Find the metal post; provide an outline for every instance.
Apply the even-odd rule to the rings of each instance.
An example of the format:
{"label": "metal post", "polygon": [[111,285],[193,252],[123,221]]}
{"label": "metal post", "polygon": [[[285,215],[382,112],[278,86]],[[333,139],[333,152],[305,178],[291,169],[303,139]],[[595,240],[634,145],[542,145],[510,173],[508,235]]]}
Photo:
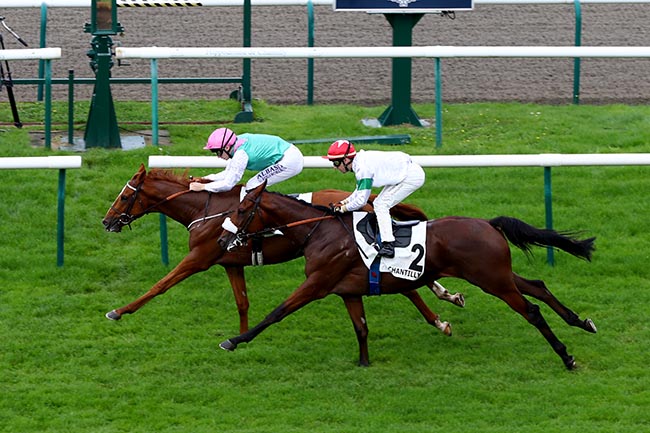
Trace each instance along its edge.
{"label": "metal post", "polygon": [[51,59],[45,59],[45,100],[44,104],[45,108],[44,120],[45,124],[45,149],[51,149],[51,125],[52,121],[51,117],[52,111],[52,95],[51,97],[52,82]]}
{"label": "metal post", "polygon": [[442,145],[442,82],[441,63],[440,58],[435,58],[435,94],[436,92],[435,101],[435,118],[436,140],[436,148],[440,148]]}
{"label": "metal post", "polygon": [[167,225],[166,220],[166,216],[160,213],[160,230],[161,252],[161,258],[162,262],[165,266],[169,265],[168,246]]}
{"label": "metal post", "polygon": [[[411,92],[411,82],[412,58],[392,58],[392,105],[385,110],[378,119],[379,123],[383,126],[404,124],[408,123],[418,126],[422,126],[422,123],[410,104]],[[412,46],[412,29],[425,14],[385,14],[385,16],[393,28],[393,46]]]}
{"label": "metal post", "polygon": [[63,266],[64,260],[64,213],[65,191],[65,187],[66,169],[59,169],[58,195],[57,214],[58,214],[57,221],[57,266]]}
{"label": "metal post", "polygon": [[70,68],[68,76],[68,145],[73,147],[74,143],[74,70]]}
{"label": "metal post", "polygon": [[[574,73],[573,96],[573,104],[579,104],[580,94],[580,68],[581,58],[574,58]],[[581,46],[581,9],[580,0],[574,0],[575,18],[575,46]]]}
{"label": "metal post", "polygon": [[[307,67],[308,65],[307,92],[307,105],[313,105],[314,67],[314,59],[309,57]],[[308,18],[308,47],[314,47],[314,13],[312,0],[308,0],[307,6]]]}
{"label": "metal post", "polygon": [[[47,46],[46,38],[47,16],[47,6],[45,2],[41,6],[40,33],[40,48],[46,48]],[[39,80],[44,78],[44,60],[39,60],[38,75]],[[43,83],[39,82],[37,89],[37,101],[43,101]]]}
{"label": "metal post", "polygon": [[158,94],[158,74],[157,59],[151,59],[151,76],[152,98],[152,146],[158,146],[159,140],[159,131],[158,124],[159,120],[158,115],[159,115]]}
{"label": "metal post", "polygon": [[[546,228],[552,231],[553,227],[552,200],[551,175],[551,167],[544,167],[544,186],[545,206]],[[554,252],[553,247],[547,247],[547,263],[554,267]]]}
{"label": "metal post", "polygon": [[[251,59],[243,59],[243,71],[241,91],[239,94],[240,101],[243,109],[235,116],[234,123],[249,123],[253,121],[252,106],[251,79]],[[243,33],[243,47],[251,47],[251,0],[244,0],[243,7],[244,12]]]}

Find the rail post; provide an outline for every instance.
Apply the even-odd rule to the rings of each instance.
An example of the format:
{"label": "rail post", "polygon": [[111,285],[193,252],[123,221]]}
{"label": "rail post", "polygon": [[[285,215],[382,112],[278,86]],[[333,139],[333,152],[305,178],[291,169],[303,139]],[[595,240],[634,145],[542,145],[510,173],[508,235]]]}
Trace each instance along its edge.
{"label": "rail post", "polygon": [[[580,70],[581,60],[578,56],[578,58],[574,58],[574,72],[573,95],[573,104],[579,104],[580,94]],[[575,18],[575,39],[574,46],[581,46],[581,24],[582,20],[581,13],[581,7],[580,0],[574,0]]]}

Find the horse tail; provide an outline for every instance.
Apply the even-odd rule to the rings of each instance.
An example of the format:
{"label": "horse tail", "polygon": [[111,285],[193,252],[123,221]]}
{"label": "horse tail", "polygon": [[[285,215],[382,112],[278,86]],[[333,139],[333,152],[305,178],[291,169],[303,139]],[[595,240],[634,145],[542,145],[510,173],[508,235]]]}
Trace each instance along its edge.
{"label": "horse tail", "polygon": [[576,232],[559,232],[549,229],[538,229],[516,218],[503,216],[500,216],[488,221],[490,225],[503,233],[507,240],[517,247],[527,253],[531,253],[531,246],[552,247],[558,248],[575,256],[591,262],[591,254],[595,249],[594,242],[596,238],[592,237],[587,239],[582,240],[575,238]]}

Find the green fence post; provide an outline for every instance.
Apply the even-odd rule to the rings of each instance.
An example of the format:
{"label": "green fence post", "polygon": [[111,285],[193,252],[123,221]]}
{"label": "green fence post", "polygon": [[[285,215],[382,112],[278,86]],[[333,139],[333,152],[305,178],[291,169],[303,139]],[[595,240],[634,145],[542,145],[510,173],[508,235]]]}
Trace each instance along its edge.
{"label": "green fence post", "polygon": [[57,216],[57,266],[63,266],[64,260],[64,214],[65,192],[65,187],[66,169],[60,169],[59,173],[58,192],[57,209],[58,218]]}
{"label": "green fence post", "polygon": [[435,94],[436,92],[435,101],[435,118],[436,140],[436,148],[440,148],[442,145],[442,87],[441,64],[440,58],[435,58]]}
{"label": "green fence post", "polygon": [[[581,58],[574,58],[574,73],[573,96],[573,104],[579,104],[580,94],[580,68]],[[581,9],[580,0],[574,0],[575,18],[575,46],[581,46]]]}
{"label": "green fence post", "polygon": [[74,70],[71,68],[68,72],[68,145],[73,147],[74,143],[74,80]]}
{"label": "green fence post", "polygon": [[[308,105],[313,105],[314,67],[314,59],[309,57],[308,62],[307,102]],[[308,47],[314,47],[314,15],[313,4],[311,0],[308,0],[307,6],[308,18]]]}
{"label": "green fence post", "polygon": [[159,122],[158,113],[159,115],[158,96],[158,74],[157,59],[151,59],[151,71],[152,105],[151,103],[152,111],[152,146],[158,146],[159,140],[159,127],[158,129]]}
{"label": "green fence post", "polygon": [[[41,7],[40,30],[40,48],[46,48],[47,46],[46,38],[47,16],[47,4],[42,2]],[[39,80],[44,78],[44,59],[39,60],[38,75]],[[37,89],[37,101],[43,101],[43,83],[39,82]]]}
{"label": "green fence post", "polygon": [[44,104],[45,108],[44,120],[45,124],[45,148],[51,149],[51,127],[52,119],[51,121],[52,109],[52,95],[51,97],[52,82],[51,59],[45,59],[45,100]]}
{"label": "green fence post", "polygon": [[[551,167],[544,167],[544,187],[545,205],[546,229],[553,230],[552,202],[551,174]],[[553,247],[547,247],[547,263],[553,266],[554,264],[554,252]]]}
{"label": "green fence post", "polygon": [[161,253],[161,257],[162,263],[166,266],[169,264],[168,247],[167,224],[166,221],[166,216],[162,214],[159,214],[160,218],[160,231]]}

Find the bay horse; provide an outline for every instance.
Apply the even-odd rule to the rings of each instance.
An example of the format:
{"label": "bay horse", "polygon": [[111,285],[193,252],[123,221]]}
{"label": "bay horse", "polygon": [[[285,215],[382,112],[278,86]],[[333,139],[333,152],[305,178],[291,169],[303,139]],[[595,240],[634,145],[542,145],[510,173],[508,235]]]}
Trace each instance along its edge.
{"label": "bay horse", "polygon": [[[222,230],[221,226],[226,216],[235,210],[240,202],[242,185],[238,185],[229,192],[220,193],[194,192],[188,193],[190,179],[167,170],[154,169],[147,173],[142,163],[140,168],[124,186],[105,215],[102,223],[108,232],[119,232],[138,218],[153,212],[161,213],[185,226],[189,232],[189,252],[179,264],[142,296],[130,303],[107,313],[106,318],[117,321],[125,314],[133,314],[149,301],[190,276],[218,264],[224,267],[232,287],[238,310],[240,334],[248,330],[248,316],[249,304],[243,266],[252,266],[252,246],[227,254],[216,242]],[[262,255],[266,264],[280,263],[302,256],[300,247],[284,237],[266,237],[262,243]],[[448,335],[452,332],[448,323],[440,321],[438,315],[431,311],[417,292],[413,290],[403,293],[416,307],[428,323],[435,326]],[[312,201],[323,204],[334,203],[346,197],[350,193],[334,190],[325,190],[313,193]],[[394,208],[394,213],[400,219],[426,220],[426,215],[419,209],[413,206],[404,205]],[[461,293],[451,294],[439,284],[435,283],[428,287],[440,298],[464,307],[464,298]]]}
{"label": "bay horse", "polygon": [[[555,298],[542,281],[525,279],[513,272],[509,242],[528,253],[532,246],[548,246],[558,248],[590,262],[595,238],[578,240],[568,232],[561,233],[553,230],[535,228],[516,218],[501,216],[490,220],[465,217],[446,217],[426,222],[426,249],[423,274],[415,281],[398,278],[389,273],[382,273],[380,287],[382,294],[401,293],[414,290],[442,277],[454,277],[463,279],[502,300],[539,330],[569,370],[576,367],[574,357],[568,354],[565,345],[556,337],[543,317],[538,306],[530,302],[524,295],[528,295],[547,304],[568,324],[595,334],[596,328],[591,319],[582,320]],[[369,366],[367,338],[368,332],[362,296],[369,295],[369,282],[368,269],[362,260],[352,233],[352,214],[332,214],[331,209],[310,205],[293,198],[265,191],[263,184],[248,193],[231,219],[234,233],[225,231],[218,241],[229,250],[235,248],[252,234],[278,228],[304,248],[306,280],[284,301],[258,324],[248,331],[219,344],[222,349],[234,351],[240,343],[248,343],[268,327],[313,301],[331,294],[341,297],[352,320],[359,347],[359,365]]]}

